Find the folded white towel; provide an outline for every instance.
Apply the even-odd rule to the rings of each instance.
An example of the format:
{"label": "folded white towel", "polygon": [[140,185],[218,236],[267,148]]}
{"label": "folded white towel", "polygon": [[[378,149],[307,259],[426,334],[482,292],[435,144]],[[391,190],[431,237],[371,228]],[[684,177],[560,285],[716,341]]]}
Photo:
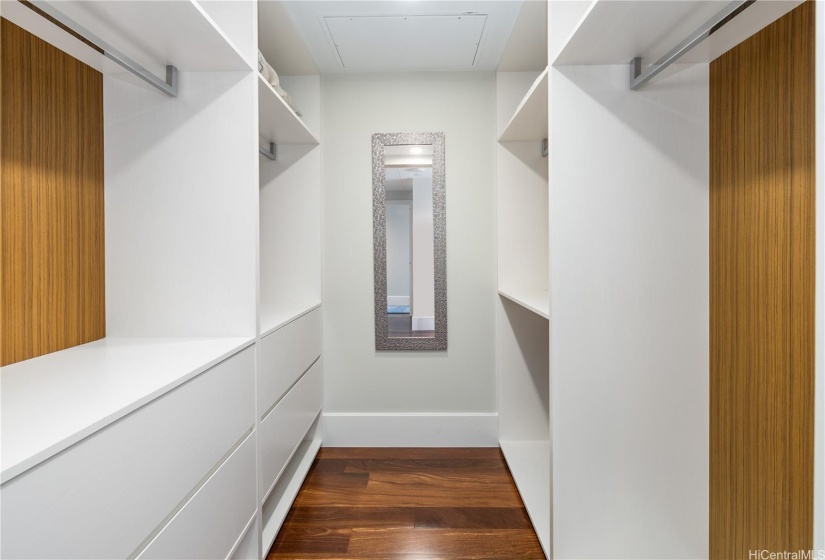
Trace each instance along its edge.
{"label": "folded white towel", "polygon": [[270,64],[266,60],[260,50],[258,52],[258,68],[260,72],[270,85],[277,89],[279,86],[279,78],[277,74]]}
{"label": "folded white towel", "polygon": [[264,56],[260,50],[258,50],[258,69],[261,74],[273,88],[284,100],[291,109],[300,117],[302,116],[301,112],[296,107],[288,93],[280,86],[280,81],[278,75],[272,67],[266,60]]}
{"label": "folded white towel", "polygon": [[301,117],[302,113],[298,110],[291,97],[282,87],[278,86],[274,88],[290,108],[295,112],[297,116]]}

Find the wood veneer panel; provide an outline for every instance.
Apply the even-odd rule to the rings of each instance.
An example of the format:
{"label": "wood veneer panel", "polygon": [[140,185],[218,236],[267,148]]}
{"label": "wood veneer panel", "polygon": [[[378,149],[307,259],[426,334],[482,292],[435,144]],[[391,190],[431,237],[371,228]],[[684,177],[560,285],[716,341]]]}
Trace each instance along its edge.
{"label": "wood veneer panel", "polygon": [[104,275],[103,134],[103,95],[101,74],[3,18],[0,30],[0,95],[3,103],[0,118],[0,347],[0,365],[6,365],[105,337]]}
{"label": "wood veneer panel", "polygon": [[812,549],[813,493],[815,206],[814,137],[814,3],[810,0],[710,64],[710,495],[710,559],[747,559],[750,550],[791,551]]}

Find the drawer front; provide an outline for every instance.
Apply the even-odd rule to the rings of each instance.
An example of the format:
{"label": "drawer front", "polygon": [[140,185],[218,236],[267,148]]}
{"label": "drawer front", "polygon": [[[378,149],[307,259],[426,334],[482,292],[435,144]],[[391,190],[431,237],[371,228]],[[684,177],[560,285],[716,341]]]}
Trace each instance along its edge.
{"label": "drawer front", "polygon": [[250,526],[235,550],[232,555],[231,560],[259,560],[261,557],[258,552],[259,548],[258,541],[259,541],[258,532],[258,523],[256,519]]}
{"label": "drawer front", "polygon": [[287,394],[264,420],[260,426],[259,443],[261,450],[261,498],[263,499],[288,461],[290,456],[302,440],[304,435],[322,407],[323,395],[322,360],[319,360]]}
{"label": "drawer front", "polygon": [[0,488],[2,503],[2,557],[7,558],[127,558],[140,552],[145,542],[254,425],[254,349],[248,348],[36,467],[11,480]]}
{"label": "drawer front", "polygon": [[258,415],[264,415],[320,355],[322,346],[321,309],[319,308],[299,318],[267,336],[260,341],[258,378]]}
{"label": "drawer front", "polygon": [[150,544],[138,558],[148,560],[190,559],[194,560],[225,559],[241,536],[256,508],[255,459],[255,435],[253,431],[175,516]]}

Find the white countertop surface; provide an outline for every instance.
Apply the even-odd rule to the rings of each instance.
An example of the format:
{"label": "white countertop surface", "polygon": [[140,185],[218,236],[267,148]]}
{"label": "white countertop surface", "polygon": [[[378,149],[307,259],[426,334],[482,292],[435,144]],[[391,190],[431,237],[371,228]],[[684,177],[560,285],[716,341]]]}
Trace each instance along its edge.
{"label": "white countertop surface", "polygon": [[0,368],[0,484],[5,482],[181,384],[249,345],[255,340],[252,336],[226,338],[175,338],[155,339],[133,338],[107,338]]}

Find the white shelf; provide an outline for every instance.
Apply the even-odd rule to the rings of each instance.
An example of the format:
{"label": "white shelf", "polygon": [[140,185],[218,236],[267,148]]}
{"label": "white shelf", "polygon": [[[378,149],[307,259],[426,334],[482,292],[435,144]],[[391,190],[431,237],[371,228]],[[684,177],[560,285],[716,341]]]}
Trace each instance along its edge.
{"label": "white shelf", "polygon": [[321,306],[321,302],[313,302],[297,306],[294,309],[279,315],[261,318],[261,331],[260,338],[263,338],[299,318],[307,314]]}
{"label": "white shelf", "polygon": [[544,318],[549,320],[549,291],[539,289],[531,290],[519,289],[517,290],[500,288],[497,293],[515,303]]}
{"label": "white shelf", "polygon": [[550,559],[550,526],[551,522],[550,483],[551,478],[550,465],[550,452],[549,441],[537,440],[535,441],[501,441],[500,446],[524,504],[546,556]]}
{"label": "white shelf", "polygon": [[546,67],[543,72],[539,75],[517,108],[513,116],[498,139],[499,142],[542,140],[548,138],[548,71]]}
{"label": "white shelf", "polygon": [[[304,439],[294,454],[265,500],[263,506],[266,513],[269,500],[276,499],[275,507],[263,521],[262,536],[262,550],[268,552],[278,533],[287,514],[299,492],[305,478],[308,473],[323,441],[319,435],[312,435],[311,438]],[[310,428],[309,434],[318,433],[320,414],[314,426]],[[282,483],[286,485],[279,489]]]}
{"label": "white shelf", "polygon": [[88,436],[183,383],[253,343],[255,339],[247,337],[227,338],[190,338],[172,339],[108,338],[3,367],[0,373],[0,396],[2,431],[2,470],[0,481],[4,482]]}
{"label": "white shelf", "polygon": [[319,141],[303,122],[259,72],[258,78],[259,112],[259,135],[262,142],[274,142],[278,144],[301,144],[318,145]]}
{"label": "white shelf", "polygon": [[[567,65],[628,64],[634,57],[641,56],[644,64],[650,64],[664,55],[723,9],[726,3],[710,0],[629,0],[620,2],[611,0],[594,0],[574,29],[552,64],[556,66]],[[755,3],[679,60],[680,63],[707,63],[801,3],[801,0],[761,1]]]}
{"label": "white shelf", "polygon": [[[72,0],[52,3],[58,10],[160,77],[165,77],[165,64],[174,65],[180,72],[197,71],[249,71],[252,67],[232,41],[195,0],[144,1],[140,0],[104,0],[92,2]],[[126,72],[123,68],[19,3],[3,1],[3,16],[75,57],[106,74]]]}

